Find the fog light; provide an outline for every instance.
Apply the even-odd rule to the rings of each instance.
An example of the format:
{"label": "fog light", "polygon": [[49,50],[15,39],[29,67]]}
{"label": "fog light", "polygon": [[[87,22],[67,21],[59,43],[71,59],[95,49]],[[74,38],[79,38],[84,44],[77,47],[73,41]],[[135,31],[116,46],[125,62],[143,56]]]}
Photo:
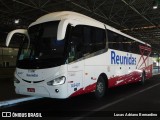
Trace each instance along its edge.
{"label": "fog light", "polygon": [[60,91],[57,89],[55,89],[55,92],[58,93]]}

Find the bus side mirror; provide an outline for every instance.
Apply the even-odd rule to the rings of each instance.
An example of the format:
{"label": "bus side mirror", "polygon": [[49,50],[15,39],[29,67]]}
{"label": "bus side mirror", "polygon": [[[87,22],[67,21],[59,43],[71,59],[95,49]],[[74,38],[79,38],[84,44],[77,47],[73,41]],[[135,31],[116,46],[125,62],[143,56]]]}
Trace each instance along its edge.
{"label": "bus side mirror", "polygon": [[27,30],[25,29],[17,29],[15,30],[14,30],[8,33],[6,40],[6,46],[8,47],[13,35],[16,33],[20,33],[26,35],[28,37],[29,37],[28,34]]}

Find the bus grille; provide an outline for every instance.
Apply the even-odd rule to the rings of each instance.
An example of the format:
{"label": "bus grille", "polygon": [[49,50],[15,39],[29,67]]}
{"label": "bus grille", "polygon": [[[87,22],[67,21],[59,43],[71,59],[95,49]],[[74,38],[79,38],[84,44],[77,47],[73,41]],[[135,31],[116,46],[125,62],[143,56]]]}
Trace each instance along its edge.
{"label": "bus grille", "polygon": [[39,83],[44,81],[45,80],[35,81],[30,81],[22,79],[24,81],[28,83]]}

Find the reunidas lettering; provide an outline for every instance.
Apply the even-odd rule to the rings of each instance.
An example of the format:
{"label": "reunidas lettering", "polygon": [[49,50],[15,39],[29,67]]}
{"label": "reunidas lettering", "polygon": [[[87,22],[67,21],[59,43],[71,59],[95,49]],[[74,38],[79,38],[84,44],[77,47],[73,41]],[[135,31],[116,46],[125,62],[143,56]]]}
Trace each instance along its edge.
{"label": "reunidas lettering", "polygon": [[129,55],[128,52],[126,56],[117,55],[115,51],[111,51],[111,64],[118,64],[131,65],[136,65],[136,57],[132,57],[132,54]]}
{"label": "reunidas lettering", "polygon": [[38,74],[26,74],[27,77],[38,77]]}

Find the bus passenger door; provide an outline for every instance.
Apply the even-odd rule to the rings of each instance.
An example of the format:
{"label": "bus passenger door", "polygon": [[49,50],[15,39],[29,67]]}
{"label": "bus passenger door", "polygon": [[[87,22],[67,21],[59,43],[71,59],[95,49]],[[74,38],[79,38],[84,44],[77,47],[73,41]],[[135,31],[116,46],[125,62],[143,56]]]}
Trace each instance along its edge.
{"label": "bus passenger door", "polygon": [[69,41],[68,46],[68,60],[67,58],[68,66],[68,94],[72,96],[74,96],[78,94],[79,94],[80,89],[83,87],[83,79],[84,63],[82,51],[83,47],[83,42],[82,27],[80,26],[75,26],[74,28],[73,26],[69,37],[68,43]]}
{"label": "bus passenger door", "polygon": [[71,96],[69,95],[74,96],[80,94],[79,92],[81,88],[82,90],[83,84],[83,76],[84,66],[84,62],[83,60],[81,61],[76,61],[78,62],[68,64],[68,77],[67,75],[68,79],[67,83],[68,85],[68,95]]}

